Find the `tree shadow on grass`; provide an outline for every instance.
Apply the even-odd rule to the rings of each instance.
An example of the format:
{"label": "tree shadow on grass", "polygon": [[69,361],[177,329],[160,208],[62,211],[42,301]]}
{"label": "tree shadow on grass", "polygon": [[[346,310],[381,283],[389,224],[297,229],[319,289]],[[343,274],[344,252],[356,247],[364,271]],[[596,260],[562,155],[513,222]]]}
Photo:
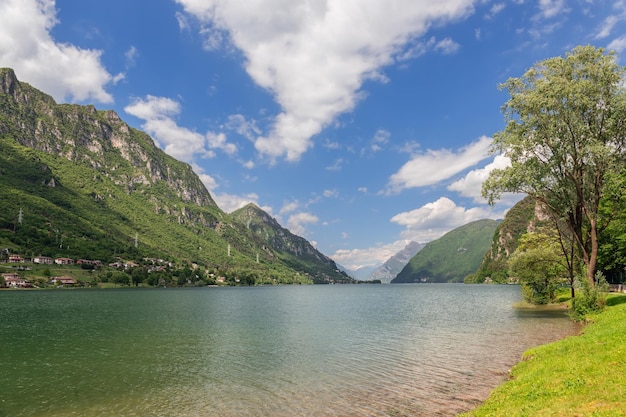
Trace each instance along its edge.
{"label": "tree shadow on grass", "polygon": [[606,305],[609,306],[613,306],[617,305],[624,304],[626,303],[626,294],[619,294],[613,293],[613,295],[606,300]]}

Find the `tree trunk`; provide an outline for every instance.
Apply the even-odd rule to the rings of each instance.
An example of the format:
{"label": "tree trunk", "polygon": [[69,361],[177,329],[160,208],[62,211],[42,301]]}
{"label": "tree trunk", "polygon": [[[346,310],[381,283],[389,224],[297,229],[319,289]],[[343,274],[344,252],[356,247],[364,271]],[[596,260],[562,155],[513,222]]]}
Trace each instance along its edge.
{"label": "tree trunk", "polygon": [[592,287],[595,285],[595,275],[597,263],[598,251],[597,220],[591,217],[590,222],[590,231],[591,249],[587,261],[587,278]]}

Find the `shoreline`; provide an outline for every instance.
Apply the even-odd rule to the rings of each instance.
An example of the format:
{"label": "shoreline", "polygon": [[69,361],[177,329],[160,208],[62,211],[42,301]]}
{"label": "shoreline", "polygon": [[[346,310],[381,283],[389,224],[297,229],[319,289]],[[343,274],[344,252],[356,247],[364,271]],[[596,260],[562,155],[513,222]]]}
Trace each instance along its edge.
{"label": "shoreline", "polygon": [[551,343],[534,347],[525,351],[519,361],[509,372],[509,379],[493,389],[486,400],[472,410],[457,415],[457,417],[552,415],[565,416],[626,416],[626,342],[626,293],[610,293],[607,299],[607,305],[602,312],[591,315],[580,333]]}

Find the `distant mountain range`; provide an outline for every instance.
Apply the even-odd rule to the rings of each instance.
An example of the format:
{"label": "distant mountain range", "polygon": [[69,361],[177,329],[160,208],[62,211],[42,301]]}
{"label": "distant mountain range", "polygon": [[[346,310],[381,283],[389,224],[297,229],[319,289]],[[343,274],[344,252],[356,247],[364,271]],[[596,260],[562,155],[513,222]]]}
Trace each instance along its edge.
{"label": "distant mountain range", "polygon": [[353,282],[351,278],[338,269],[334,261],[322,254],[303,238],[294,235],[256,206],[248,206],[231,214],[222,211],[190,166],[171,157],[158,148],[147,134],[132,128],[113,111],[101,111],[90,105],[57,104],[50,96],[18,80],[12,69],[0,69],[0,248],[27,256],[74,257],[111,262],[116,259],[164,258],[179,264],[195,265],[221,274],[231,270],[255,274],[259,282],[285,283],[294,282]]}
{"label": "distant mountain range", "polygon": [[148,135],[129,126],[115,112],[98,110],[90,105],[57,104],[50,96],[18,80],[12,69],[0,69],[0,248],[3,254],[18,253],[27,256],[72,257],[112,262],[118,259],[162,258],[177,264],[204,268],[207,272],[253,274],[260,283],[311,282],[315,283],[356,282],[353,278],[395,283],[418,282],[462,282],[468,276],[468,282],[482,282],[489,278],[495,282],[507,282],[506,259],[514,250],[520,235],[541,225],[541,214],[530,199],[523,200],[510,210],[502,223],[492,220],[481,220],[461,227],[426,245],[412,242],[379,267],[365,267],[355,271],[345,271],[331,259],[318,251],[304,238],[294,235],[253,203],[230,214],[222,211],[189,165],[176,160],[159,149]]}
{"label": "distant mountain range", "polygon": [[473,222],[453,230],[438,239],[427,244],[411,259],[390,283],[459,282],[463,282],[466,276],[474,273],[481,263],[483,256],[489,248],[499,221],[486,219]]}
{"label": "distant mountain range", "polygon": [[424,243],[410,242],[399,252],[390,258],[382,265],[376,269],[368,276],[367,280],[379,280],[383,283],[390,283],[402,270],[408,263],[425,245]]}

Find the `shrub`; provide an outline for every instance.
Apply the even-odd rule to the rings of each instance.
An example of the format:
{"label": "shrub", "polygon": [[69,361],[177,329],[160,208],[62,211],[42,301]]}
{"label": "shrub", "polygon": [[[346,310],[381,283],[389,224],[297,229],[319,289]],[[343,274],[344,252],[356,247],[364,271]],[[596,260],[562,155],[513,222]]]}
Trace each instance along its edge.
{"label": "shrub", "polygon": [[608,291],[608,284],[602,272],[597,271],[594,280],[596,285],[591,285],[589,281],[585,278],[577,277],[575,283],[575,296],[572,300],[570,313],[573,319],[580,321],[585,319],[588,314],[602,310],[606,304],[606,298]]}

